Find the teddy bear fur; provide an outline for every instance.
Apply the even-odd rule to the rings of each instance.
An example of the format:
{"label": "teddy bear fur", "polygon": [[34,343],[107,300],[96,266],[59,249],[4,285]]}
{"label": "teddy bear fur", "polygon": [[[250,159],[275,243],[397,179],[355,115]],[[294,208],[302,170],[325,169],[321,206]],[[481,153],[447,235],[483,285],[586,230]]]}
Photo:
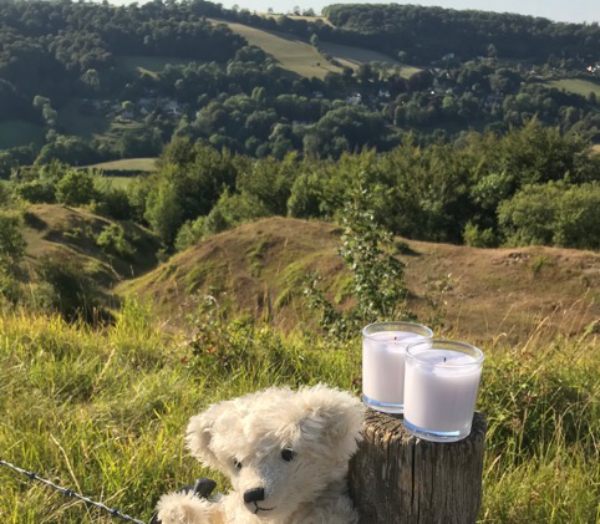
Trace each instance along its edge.
{"label": "teddy bear fur", "polygon": [[[363,419],[363,405],[349,393],[319,385],[294,391],[288,388],[272,388],[215,404],[191,419],[187,428],[186,444],[191,454],[203,464],[218,470],[229,478],[233,489],[230,493],[206,500],[190,494],[172,493],[162,496],[157,507],[159,520],[164,524],[354,524],[359,520],[347,491],[347,476],[349,459],[356,451]],[[244,494],[260,488],[264,489],[264,499],[245,503]]]}

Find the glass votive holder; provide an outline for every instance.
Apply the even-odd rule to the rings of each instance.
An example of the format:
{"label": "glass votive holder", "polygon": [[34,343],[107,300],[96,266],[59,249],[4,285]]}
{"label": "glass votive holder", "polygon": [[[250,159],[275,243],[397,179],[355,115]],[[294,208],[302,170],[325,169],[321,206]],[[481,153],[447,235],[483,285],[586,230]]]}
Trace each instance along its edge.
{"label": "glass votive holder", "polygon": [[454,442],[464,439],[470,434],[484,357],[482,351],[474,346],[466,343],[435,339],[410,345],[406,350],[404,425],[409,432],[422,439],[437,442]]}
{"label": "glass votive holder", "polygon": [[362,332],[363,341],[362,352],[362,397],[364,404],[375,410],[388,413],[398,414],[403,412],[404,402],[404,382],[406,349],[408,345],[431,340],[434,333],[427,327],[419,324],[408,322],[381,322],[368,325]]}

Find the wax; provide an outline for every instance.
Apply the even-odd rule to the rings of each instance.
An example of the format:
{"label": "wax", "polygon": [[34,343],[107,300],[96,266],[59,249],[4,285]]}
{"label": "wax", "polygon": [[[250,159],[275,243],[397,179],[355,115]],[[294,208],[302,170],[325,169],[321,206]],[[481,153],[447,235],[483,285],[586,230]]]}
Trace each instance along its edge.
{"label": "wax", "polygon": [[386,410],[393,412],[399,412],[404,402],[404,380],[406,347],[411,344],[426,341],[428,337],[414,333],[403,331],[380,331],[363,338],[363,394],[370,399],[380,403],[391,404],[395,405],[397,409]]}
{"label": "wax", "polygon": [[414,426],[425,432],[447,434],[448,438],[465,438],[470,432],[471,426],[481,374],[481,358],[461,351],[429,348],[422,344],[422,349],[413,353],[412,348],[406,364],[405,383],[405,405],[404,416],[408,427]]}

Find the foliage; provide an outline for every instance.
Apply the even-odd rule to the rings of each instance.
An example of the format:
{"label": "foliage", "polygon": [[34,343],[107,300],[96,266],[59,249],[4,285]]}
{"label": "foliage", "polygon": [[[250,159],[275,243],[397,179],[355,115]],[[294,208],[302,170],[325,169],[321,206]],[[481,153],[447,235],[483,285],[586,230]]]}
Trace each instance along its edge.
{"label": "foliage", "polygon": [[407,288],[404,279],[404,264],[393,255],[393,236],[376,222],[373,212],[369,209],[368,192],[359,181],[352,194],[351,199],[345,206],[341,216],[344,231],[341,238],[340,254],[352,276],[351,293],[356,302],[352,310],[342,313],[337,311],[318,286],[319,276],[310,276],[304,290],[310,308],[320,313],[320,323],[331,335],[343,338],[349,336],[363,325],[379,320],[395,320],[410,316],[406,306]]}
{"label": "foliage", "polygon": [[80,266],[70,259],[50,254],[38,259],[36,267],[37,275],[40,281],[35,293],[34,301],[41,310],[53,310],[61,314],[69,322],[80,320],[90,323],[104,322],[110,319],[110,314],[103,307],[103,299],[97,284]]}
{"label": "foliage", "polygon": [[18,214],[8,211],[0,211],[0,266],[12,272],[22,260],[25,254],[26,243],[23,236],[22,229],[22,219]]}
{"label": "foliage", "polygon": [[69,169],[58,182],[56,186],[56,195],[58,202],[71,206],[79,206],[91,203],[97,195],[95,187],[93,175],[89,172],[84,170]]}
{"label": "foliage", "polygon": [[539,244],[552,244],[566,247],[600,249],[600,233],[597,226],[600,222],[600,186],[596,183],[590,183],[569,187],[562,183],[552,183],[526,186],[511,199],[504,202],[499,209],[499,220],[502,231],[509,243],[518,245]]}
{"label": "foliage", "polygon": [[112,223],[108,226],[106,226],[98,236],[96,240],[97,245],[108,253],[114,255],[127,259],[132,257],[135,253],[134,247],[129,242],[126,238],[124,229],[121,225]]}

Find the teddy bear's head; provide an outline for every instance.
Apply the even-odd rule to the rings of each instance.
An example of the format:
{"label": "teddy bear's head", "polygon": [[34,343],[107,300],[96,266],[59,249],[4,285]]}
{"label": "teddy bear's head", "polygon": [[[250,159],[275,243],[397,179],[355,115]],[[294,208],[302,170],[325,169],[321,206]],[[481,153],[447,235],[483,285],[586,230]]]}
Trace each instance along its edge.
{"label": "teddy bear's head", "polygon": [[349,459],[356,450],[363,418],[362,403],[347,393],[320,385],[295,391],[285,388],[273,388],[216,404],[191,419],[187,429],[186,443],[191,453],[203,463],[219,470],[230,478],[234,491],[248,511],[263,519],[283,521],[303,504],[310,504],[333,483],[343,480],[347,472]]}

